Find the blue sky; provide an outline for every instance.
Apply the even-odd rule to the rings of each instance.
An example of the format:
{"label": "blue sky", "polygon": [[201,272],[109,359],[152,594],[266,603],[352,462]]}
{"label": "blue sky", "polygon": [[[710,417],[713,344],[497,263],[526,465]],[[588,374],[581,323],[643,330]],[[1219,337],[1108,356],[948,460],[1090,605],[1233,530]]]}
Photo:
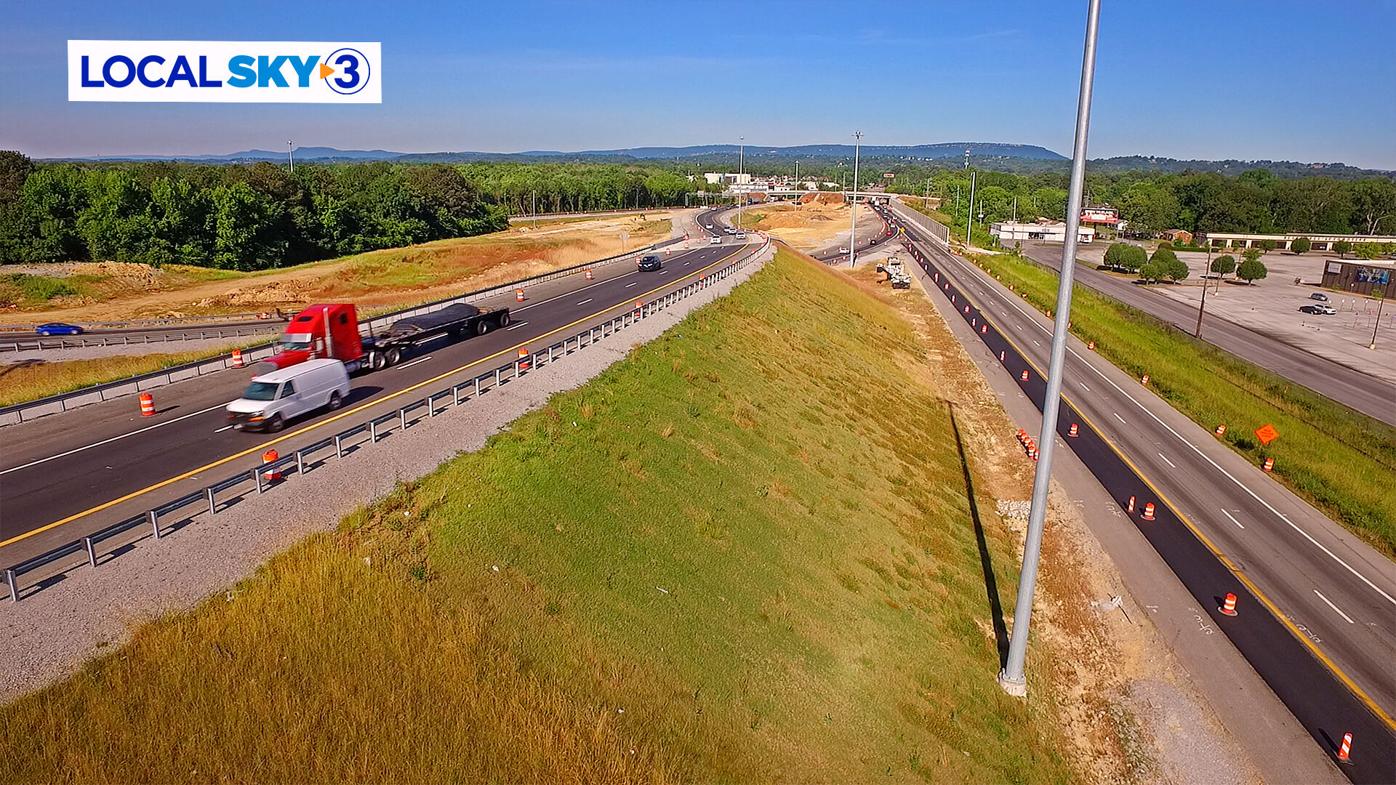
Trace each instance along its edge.
{"label": "blue sky", "polygon": [[[868,144],[906,144],[972,140],[1039,144],[1069,155],[1084,22],[1085,0],[1021,2],[761,2],[642,3],[610,2],[409,3],[348,2],[134,3],[81,1],[11,3],[0,36],[0,147],[40,155],[220,153],[255,147],[279,149],[289,137],[301,144],[411,151],[577,149],[747,141],[775,145],[846,141],[860,127]],[[1104,0],[1090,150],[1092,157],[1141,153],[1174,157],[1339,161],[1396,170],[1396,55],[1391,54],[1396,0],[1347,0],[1332,3],[1244,0]],[[68,38],[258,40],[381,40],[384,103],[372,106],[67,103],[65,51]]]}

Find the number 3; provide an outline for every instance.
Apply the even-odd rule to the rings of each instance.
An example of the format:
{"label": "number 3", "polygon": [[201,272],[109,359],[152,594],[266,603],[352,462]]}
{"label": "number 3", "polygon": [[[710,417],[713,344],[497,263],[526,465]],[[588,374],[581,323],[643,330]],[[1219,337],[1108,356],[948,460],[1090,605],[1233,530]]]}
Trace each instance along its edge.
{"label": "number 3", "polygon": [[335,59],[334,63],[340,66],[343,77],[337,75],[334,80],[338,87],[346,90],[351,89],[358,85],[360,79],[359,72],[359,60],[356,56],[346,53]]}

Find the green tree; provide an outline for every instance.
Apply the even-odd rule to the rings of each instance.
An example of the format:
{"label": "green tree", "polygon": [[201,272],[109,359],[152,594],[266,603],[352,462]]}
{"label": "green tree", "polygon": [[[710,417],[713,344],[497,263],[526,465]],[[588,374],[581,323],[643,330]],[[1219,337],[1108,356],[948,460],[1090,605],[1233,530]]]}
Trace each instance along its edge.
{"label": "green tree", "polygon": [[1223,277],[1235,271],[1237,267],[1236,259],[1230,255],[1222,255],[1213,259],[1210,266],[1210,271]]}
{"label": "green tree", "polygon": [[1176,253],[1172,248],[1166,245],[1160,245],[1150,257],[1148,261],[1161,264],[1166,264],[1178,260]]}
{"label": "green tree", "polygon": [[1237,269],[1237,276],[1252,286],[1254,281],[1265,278],[1268,274],[1268,268],[1260,261],[1257,255],[1254,259],[1248,256],[1245,260],[1241,262]]}
{"label": "green tree", "polygon": [[1353,207],[1355,222],[1363,233],[1371,235],[1379,234],[1378,229],[1384,226],[1396,225],[1396,182],[1386,178],[1370,178],[1357,181],[1351,184],[1351,199]]}
{"label": "green tree", "polygon": [[1277,241],[1270,239],[1262,239],[1255,244],[1259,247],[1263,254],[1275,250],[1278,246]]}
{"label": "green tree", "polygon": [[1344,240],[1338,240],[1331,245],[1331,250],[1341,258],[1345,257],[1347,253],[1351,252],[1352,248],[1351,242]]}
{"label": "green tree", "polygon": [[1146,282],[1153,282],[1158,280],[1164,276],[1164,264],[1150,260],[1140,267],[1138,271],[1138,278]]}
{"label": "green tree", "polygon": [[1301,254],[1306,253],[1311,250],[1312,244],[1309,238],[1305,237],[1299,237],[1290,242],[1290,250],[1297,254]]}
{"label": "green tree", "polygon": [[1365,242],[1356,244],[1353,250],[1356,257],[1363,260],[1376,260],[1381,254],[1381,247],[1376,243],[1367,243]]}

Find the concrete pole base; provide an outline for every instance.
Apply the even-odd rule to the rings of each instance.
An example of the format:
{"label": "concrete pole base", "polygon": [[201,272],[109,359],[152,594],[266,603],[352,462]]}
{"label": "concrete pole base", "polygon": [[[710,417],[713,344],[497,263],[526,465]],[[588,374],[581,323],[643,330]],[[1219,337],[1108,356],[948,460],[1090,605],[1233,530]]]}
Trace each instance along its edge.
{"label": "concrete pole base", "polygon": [[997,679],[999,684],[1004,691],[1011,696],[1025,698],[1027,694],[1027,686],[1025,678],[1020,678],[1016,680],[1010,678],[1005,670],[1000,672]]}

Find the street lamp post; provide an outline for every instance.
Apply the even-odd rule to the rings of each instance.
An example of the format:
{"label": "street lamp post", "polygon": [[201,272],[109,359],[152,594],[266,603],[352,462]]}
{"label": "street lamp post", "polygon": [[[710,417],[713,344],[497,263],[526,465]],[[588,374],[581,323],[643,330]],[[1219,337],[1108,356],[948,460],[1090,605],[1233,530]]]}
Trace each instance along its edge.
{"label": "street lamp post", "polygon": [[974,203],[977,178],[977,170],[971,172],[971,187],[967,209],[967,216],[966,237],[965,244],[967,250],[972,244],[972,231],[974,219]]}
{"label": "street lamp post", "polygon": [[1385,296],[1385,287],[1382,291],[1382,295],[1378,300],[1378,309],[1374,323],[1374,327],[1372,337],[1369,345],[1369,349],[1375,349],[1378,330],[1384,304]]}
{"label": "street lamp post", "polygon": [[1211,245],[1209,241],[1208,246],[1206,259],[1202,276],[1203,287],[1195,331],[1194,337],[1200,339],[1201,337],[1203,318],[1208,286],[1208,280],[1207,280],[1211,265]]}
{"label": "street lamp post", "polygon": [[1039,459],[1035,473],[1023,563],[1014,612],[1014,623],[1006,664],[998,679],[1003,689],[1011,695],[1026,696],[1025,660],[1045,518],[1060,401],[1083,190],[1099,16],[1100,0],[1089,0],[1075,132],[1066,233],[1064,240],[1051,349],[1039,442]]}
{"label": "street lamp post", "polygon": [[856,250],[856,227],[859,155],[860,143],[862,134],[860,130],[854,132],[855,140],[855,163],[853,177],[853,190],[850,204],[851,220],[851,230],[849,244],[849,262],[850,268],[854,267]]}
{"label": "street lamp post", "polygon": [[288,156],[289,170],[292,174],[294,170],[293,151],[293,140],[288,140]]}

